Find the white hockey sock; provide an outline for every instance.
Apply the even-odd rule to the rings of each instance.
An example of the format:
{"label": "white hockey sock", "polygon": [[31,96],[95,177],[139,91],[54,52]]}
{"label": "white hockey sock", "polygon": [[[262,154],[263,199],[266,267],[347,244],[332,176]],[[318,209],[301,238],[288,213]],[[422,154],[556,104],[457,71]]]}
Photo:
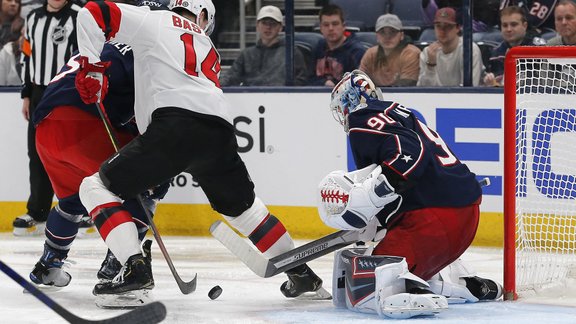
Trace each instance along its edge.
{"label": "white hockey sock", "polygon": [[110,250],[111,250],[121,264],[124,265],[128,259],[133,255],[141,253],[140,244],[137,228],[133,222],[127,222],[119,225],[110,231],[105,241]]}
{"label": "white hockey sock", "polygon": [[245,211],[240,215],[236,217],[232,217],[223,215],[228,222],[241,233],[249,238],[256,247],[268,258],[270,258],[292,249],[294,245],[293,241],[283,225],[275,216],[271,215],[266,207],[260,199],[256,197],[252,206]]}

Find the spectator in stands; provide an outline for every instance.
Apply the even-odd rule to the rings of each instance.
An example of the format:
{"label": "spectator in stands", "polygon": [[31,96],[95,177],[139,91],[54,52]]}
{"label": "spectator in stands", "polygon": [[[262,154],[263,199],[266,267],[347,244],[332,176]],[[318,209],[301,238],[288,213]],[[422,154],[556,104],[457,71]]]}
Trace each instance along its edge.
{"label": "spectator in stands", "polygon": [[[283,26],[283,17],[280,9],[274,6],[264,6],[260,10],[257,16],[256,30],[259,36],[256,46],[247,47],[234,62],[230,69],[222,73],[220,80],[221,86],[282,86],[286,84],[285,62],[286,50],[284,39],[280,39],[279,34]],[[306,68],[306,64],[302,54],[298,49],[294,49],[294,57],[295,85],[303,85],[307,83],[309,75]]]}
{"label": "spectator in stands", "polygon": [[501,0],[500,9],[501,10],[509,6],[517,6],[523,8],[525,11],[528,23],[528,27],[529,33],[532,32],[539,35],[548,30],[553,30],[555,27],[554,16],[553,14],[555,7],[559,1],[555,0]]}
{"label": "spectator in stands", "polygon": [[417,82],[419,73],[419,56],[421,51],[415,46],[408,43],[404,36],[402,21],[396,15],[390,14],[380,15],[376,22],[375,27],[378,45],[368,49],[361,60],[360,66],[360,70],[366,73],[377,86],[415,86]]}
{"label": "spectator in stands", "polygon": [[561,0],[557,5],[554,11],[555,23],[555,27],[558,35],[547,42],[548,45],[576,45],[576,3],[571,0]]}
{"label": "spectator in stands", "polygon": [[19,38],[21,33],[21,29],[24,23],[23,19],[20,15],[21,9],[21,5],[20,0],[1,0],[0,15],[0,49],[6,44],[10,42],[15,41]]}
{"label": "spectator in stands", "polygon": [[20,38],[14,41],[8,43],[4,45],[0,51],[0,86],[20,86],[22,83],[20,76],[21,70],[21,65],[20,61],[22,36]]}
{"label": "spectator in stands", "polygon": [[[473,12],[473,32],[485,32],[498,25],[498,15],[500,0],[472,0]],[[437,10],[441,8],[448,7],[455,8],[456,12],[460,12],[462,5],[462,0],[422,0],[422,8],[425,21],[432,23]]]}
{"label": "spectator in stands", "polygon": [[484,84],[488,86],[503,86],[504,62],[507,51],[512,47],[522,45],[545,45],[546,43],[543,39],[527,33],[528,23],[524,9],[517,6],[510,6],[505,8],[500,12],[501,30],[502,36],[504,40],[500,45],[492,50],[491,56],[489,61],[488,72],[484,78]]}
{"label": "spectator in stands", "polygon": [[315,75],[310,82],[313,85],[322,85],[332,87],[341,80],[344,73],[352,71],[358,68],[361,60],[365,52],[365,47],[355,40],[353,34],[347,36],[343,10],[339,7],[335,5],[330,4],[323,7],[319,12],[320,30],[324,38],[319,43],[314,52],[313,61],[316,67]]}
{"label": "spectator in stands", "polygon": [[[459,86],[463,84],[463,42],[460,36],[461,26],[456,17],[456,13],[455,9],[448,7],[437,10],[434,20],[434,29],[437,40],[425,48],[420,55],[420,70],[417,86]],[[484,69],[481,53],[479,47],[473,43],[473,60],[472,64],[473,86],[478,86]]]}

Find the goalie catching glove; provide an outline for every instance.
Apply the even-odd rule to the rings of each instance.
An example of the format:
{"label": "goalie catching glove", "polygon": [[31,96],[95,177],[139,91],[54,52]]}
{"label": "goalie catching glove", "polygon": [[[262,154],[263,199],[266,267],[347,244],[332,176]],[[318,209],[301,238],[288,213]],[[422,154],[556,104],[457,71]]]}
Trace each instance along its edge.
{"label": "goalie catching glove", "polygon": [[348,230],[360,230],[366,227],[370,223],[377,213],[381,211],[386,205],[396,200],[399,196],[383,174],[380,166],[373,164],[363,169],[348,173],[341,170],[331,172],[323,179],[319,185],[319,199],[318,208],[321,219],[327,225],[334,228]]}
{"label": "goalie catching glove", "polygon": [[106,69],[110,66],[111,62],[105,62],[89,63],[88,58],[84,56],[80,56],[79,59],[80,67],[75,79],[75,85],[83,102],[87,104],[96,103],[100,96],[100,101],[103,101],[106,95],[108,88],[108,78],[106,74]]}

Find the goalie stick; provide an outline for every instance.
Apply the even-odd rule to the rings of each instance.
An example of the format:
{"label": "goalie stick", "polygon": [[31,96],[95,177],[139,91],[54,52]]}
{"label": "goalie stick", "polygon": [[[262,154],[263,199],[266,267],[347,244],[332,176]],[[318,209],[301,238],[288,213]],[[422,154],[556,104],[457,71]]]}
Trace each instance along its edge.
{"label": "goalie stick", "polygon": [[210,230],[211,234],[235,255],[258,276],[266,278],[271,277],[341,248],[358,241],[359,231],[340,231],[333,233],[269,259],[265,257],[259,252],[254,249],[251,244],[237,234],[225,223],[221,221],[216,221],[211,225]]}
{"label": "goalie stick", "polygon": [[[269,259],[263,256],[260,252],[256,251],[248,241],[240,236],[231,228],[222,221],[216,221],[211,225],[210,230],[211,234],[256,274],[261,277],[268,278],[325,255],[341,248],[359,241],[359,231],[343,230],[333,233]],[[486,177],[478,181],[481,187],[489,186],[491,184],[490,179]]]}
{"label": "goalie stick", "polygon": [[[154,222],[149,210],[145,207],[142,196],[138,193],[137,200],[144,211],[153,234],[173,276],[181,292],[186,295],[195,291],[197,284],[197,274],[195,274],[193,279],[188,282],[183,281],[177,272],[160,235]],[[98,96],[98,100],[95,104],[111,141],[115,151],[119,152],[119,142],[112,128],[111,122],[109,120],[104,107],[100,99],[100,93]],[[100,78],[100,84],[102,84],[102,80]]]}
{"label": "goalie stick", "polygon": [[130,324],[151,324],[158,323],[164,320],[167,312],[165,305],[160,302],[154,302],[144,305],[125,313],[112,318],[99,320],[90,320],[79,317],[75,315],[62,306],[57,303],[51,298],[21,276],[5,263],[0,260],[0,270],[10,277],[39,300],[63,318],[70,323],[79,324],[97,323],[98,324],[111,324],[115,323]]}

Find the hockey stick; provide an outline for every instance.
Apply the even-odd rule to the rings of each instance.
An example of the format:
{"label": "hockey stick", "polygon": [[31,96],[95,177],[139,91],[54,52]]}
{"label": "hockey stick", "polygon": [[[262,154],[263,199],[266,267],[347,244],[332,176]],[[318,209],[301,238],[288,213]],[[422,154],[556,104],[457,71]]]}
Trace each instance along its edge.
{"label": "hockey stick", "polygon": [[265,257],[259,252],[254,249],[248,242],[233,231],[228,225],[221,221],[216,221],[211,225],[210,230],[211,234],[235,255],[258,276],[266,278],[273,276],[339,249],[343,247],[354,243],[358,241],[359,231],[340,231],[333,233],[269,259]]}
{"label": "hockey stick", "polygon": [[[138,193],[137,200],[144,211],[153,234],[175,280],[179,288],[183,294],[190,294],[196,290],[197,280],[197,274],[195,274],[193,279],[188,282],[183,281],[177,272],[165,246],[149,211],[145,206],[142,196]],[[100,95],[98,95],[98,100],[96,104],[96,107],[103,122],[110,139],[115,150],[117,153],[119,150],[119,143],[106,113],[103,105],[100,99]],[[102,84],[101,80],[100,84]]]}
{"label": "hockey stick", "polygon": [[[265,278],[273,276],[302,264],[320,257],[348,245],[355,243],[359,240],[359,232],[342,230],[328,235],[272,258],[268,259],[253,248],[251,244],[237,234],[226,224],[221,221],[216,221],[211,225],[210,230],[211,234],[242,261],[249,268],[257,275]],[[480,186],[484,187],[491,184],[489,178],[484,178],[479,181]]]}
{"label": "hockey stick", "polygon": [[79,317],[75,315],[57,303],[51,298],[21,276],[5,263],[0,260],[0,270],[19,284],[43,303],[63,318],[70,323],[81,324],[89,323],[108,324],[116,323],[129,324],[151,324],[158,323],[165,319],[167,313],[166,308],[161,302],[154,302],[147,304],[141,306],[128,312],[112,318],[100,320],[90,320]]}

